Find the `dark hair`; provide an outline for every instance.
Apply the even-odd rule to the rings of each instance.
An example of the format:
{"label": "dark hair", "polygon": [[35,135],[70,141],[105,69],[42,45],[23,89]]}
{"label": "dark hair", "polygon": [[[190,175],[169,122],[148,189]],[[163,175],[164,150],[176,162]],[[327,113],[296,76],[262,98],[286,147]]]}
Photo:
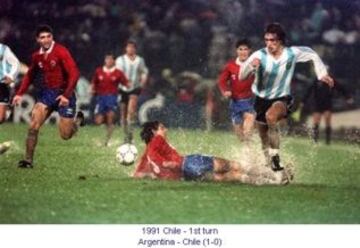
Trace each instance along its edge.
{"label": "dark hair", "polygon": [[35,34],[37,38],[40,34],[41,33],[43,33],[44,32],[53,34],[53,30],[49,25],[43,24],[44,25],[39,25],[36,29]]}
{"label": "dark hair", "polygon": [[266,26],[265,33],[269,33],[276,34],[278,39],[283,42],[281,43],[284,44],[285,44],[286,39],[286,35],[284,30],[282,26],[278,23],[272,23]]}
{"label": "dark hair", "polygon": [[154,135],[153,131],[154,131],[158,130],[160,123],[159,121],[154,121],[150,122],[147,122],[142,125],[142,130],[140,134],[141,139],[147,144],[150,142]]}
{"label": "dark hair", "polygon": [[113,52],[109,52],[105,53],[105,56],[103,57],[113,56],[111,57],[115,58],[115,56]]}
{"label": "dark hair", "polygon": [[132,40],[128,40],[125,45],[126,46],[130,45],[130,44],[135,46],[136,49],[137,47],[137,45],[136,41]]}
{"label": "dark hair", "polygon": [[235,47],[238,48],[240,47],[238,46],[248,46],[246,47],[251,48],[251,45],[248,39],[244,38],[245,39],[241,39],[236,42]]}

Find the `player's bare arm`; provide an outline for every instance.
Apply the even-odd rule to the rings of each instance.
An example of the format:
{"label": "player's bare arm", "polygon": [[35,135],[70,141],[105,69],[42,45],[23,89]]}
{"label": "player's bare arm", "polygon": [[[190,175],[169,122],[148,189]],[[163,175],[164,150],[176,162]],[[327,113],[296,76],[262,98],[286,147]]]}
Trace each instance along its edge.
{"label": "player's bare arm", "polygon": [[329,85],[329,87],[332,87],[330,88],[334,87],[334,80],[331,76],[327,75],[324,76],[319,80]]}

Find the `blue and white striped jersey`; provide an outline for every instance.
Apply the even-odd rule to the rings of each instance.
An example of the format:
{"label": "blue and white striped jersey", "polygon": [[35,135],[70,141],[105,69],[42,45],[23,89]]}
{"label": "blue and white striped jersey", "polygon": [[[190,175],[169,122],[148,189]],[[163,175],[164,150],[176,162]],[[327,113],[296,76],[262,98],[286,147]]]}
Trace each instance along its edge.
{"label": "blue and white striped jersey", "polygon": [[[285,47],[280,57],[276,60],[267,50],[267,48],[260,49],[252,54],[245,63],[240,72],[239,76],[241,80],[248,77],[250,74],[255,73],[255,79],[251,89],[256,96],[267,99],[273,99],[290,95],[292,91],[290,87],[295,68],[296,63],[312,61],[314,65],[315,72],[318,78],[319,79],[328,74],[326,67],[316,52],[309,47],[293,46],[291,47]],[[259,68],[255,71],[251,64],[251,63],[255,58],[259,59],[261,63]]]}
{"label": "blue and white striped jersey", "polygon": [[13,80],[15,80],[18,73],[20,69],[20,65],[19,61],[9,47],[1,43],[0,44],[0,83],[2,83],[1,80],[6,76]]}
{"label": "blue and white striped jersey", "polygon": [[134,60],[132,60],[125,54],[121,56],[119,56],[116,60],[116,68],[122,71],[125,75],[129,81],[129,86],[126,88],[123,86],[119,84],[119,86],[123,90],[127,92],[131,91],[137,88],[141,87],[141,81],[146,79],[148,75],[148,69],[143,58],[137,55],[136,56]]}

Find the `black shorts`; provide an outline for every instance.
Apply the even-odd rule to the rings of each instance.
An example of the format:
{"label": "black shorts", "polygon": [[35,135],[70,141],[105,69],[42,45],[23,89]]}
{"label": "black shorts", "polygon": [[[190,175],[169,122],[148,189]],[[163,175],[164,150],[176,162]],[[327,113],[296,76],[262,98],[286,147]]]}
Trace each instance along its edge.
{"label": "black shorts", "polygon": [[332,111],[332,102],[326,101],[319,102],[321,101],[317,102],[316,101],[313,108],[313,112],[317,112],[322,113],[326,111]]}
{"label": "black shorts", "polygon": [[121,98],[120,102],[123,103],[127,104],[129,101],[129,96],[131,95],[135,95],[139,96],[142,90],[141,88],[136,88],[128,92],[124,91],[120,89],[119,92],[121,96]]}
{"label": "black shorts", "polygon": [[9,104],[10,100],[10,90],[9,86],[5,85],[7,84],[1,83],[0,84],[0,104],[7,104],[5,105]]}
{"label": "black shorts", "polygon": [[291,109],[293,105],[293,98],[290,96],[284,96],[286,97],[282,97],[273,99],[265,99],[260,97],[256,97],[254,106],[256,113],[256,121],[263,123],[266,123],[266,113],[271,106],[276,102],[280,102],[279,101],[284,103],[287,109],[287,112],[285,117],[284,115],[284,119],[290,112],[291,114]]}

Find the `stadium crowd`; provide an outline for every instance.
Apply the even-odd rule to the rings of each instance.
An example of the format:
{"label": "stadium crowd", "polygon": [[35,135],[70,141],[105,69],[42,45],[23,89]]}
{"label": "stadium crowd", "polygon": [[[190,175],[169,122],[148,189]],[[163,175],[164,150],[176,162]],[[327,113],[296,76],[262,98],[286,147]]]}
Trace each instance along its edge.
{"label": "stadium crowd", "polygon": [[[360,5],[358,1],[322,1],[246,0],[242,1],[232,0],[187,0],[177,1],[155,0],[99,0],[55,1],[35,0],[30,2],[23,0],[16,1],[2,0],[0,7],[0,41],[11,46],[14,52],[23,63],[30,63],[30,51],[34,50],[33,33],[37,24],[46,23],[50,24],[56,32],[56,40],[66,45],[72,52],[84,77],[90,79],[94,70],[102,61],[104,54],[111,51],[118,55],[122,52],[125,43],[129,38],[137,42],[139,53],[146,58],[150,71],[149,95],[153,95],[162,87],[154,87],[159,82],[164,81],[161,72],[168,67],[175,75],[186,70],[198,73],[201,77],[215,79],[224,64],[233,54],[232,48],[239,37],[247,37],[256,48],[261,46],[263,29],[268,22],[277,21],[283,24],[288,33],[289,43],[293,45],[305,45],[313,47],[330,67],[333,75],[354,93],[355,102],[360,102],[359,70],[356,68],[359,63],[360,38],[359,34],[360,24]],[[178,96],[168,92],[167,96],[174,97]],[[174,88],[169,87],[169,92]]]}

